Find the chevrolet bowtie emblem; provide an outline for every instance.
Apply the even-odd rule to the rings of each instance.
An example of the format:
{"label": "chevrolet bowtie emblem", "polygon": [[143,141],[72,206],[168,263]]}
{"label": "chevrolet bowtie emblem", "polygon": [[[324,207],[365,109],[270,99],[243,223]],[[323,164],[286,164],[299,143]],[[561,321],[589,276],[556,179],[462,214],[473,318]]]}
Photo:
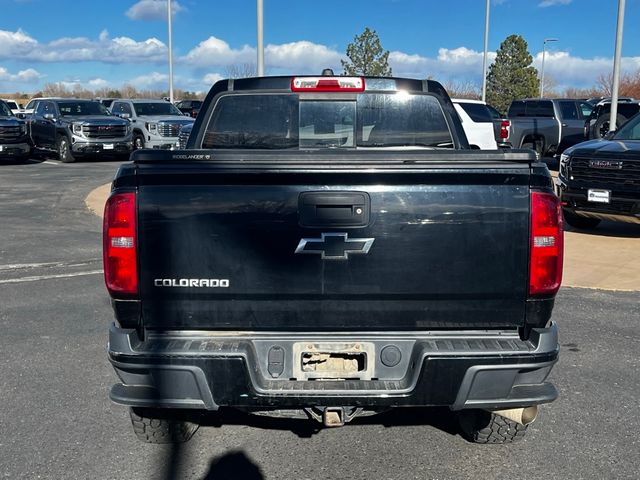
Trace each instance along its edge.
{"label": "chevrolet bowtie emblem", "polygon": [[335,260],[348,259],[350,254],[367,254],[375,240],[374,238],[348,238],[348,233],[322,233],[320,238],[305,238],[301,239],[295,251],[296,254],[319,254],[322,259]]}

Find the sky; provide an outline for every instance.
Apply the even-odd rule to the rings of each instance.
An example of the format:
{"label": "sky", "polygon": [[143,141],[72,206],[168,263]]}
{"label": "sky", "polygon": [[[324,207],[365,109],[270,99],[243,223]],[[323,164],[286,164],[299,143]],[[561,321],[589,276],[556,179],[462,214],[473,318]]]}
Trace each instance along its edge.
{"label": "sky", "polygon": [[[395,76],[422,78],[429,76],[442,82],[481,84],[484,31],[485,0],[325,0],[314,2],[295,0],[263,0],[266,74],[319,74],[323,68],[332,68],[338,73],[349,42],[367,26],[377,31],[384,48],[391,52],[389,60]],[[168,89],[168,65],[167,0],[11,0],[0,0],[0,93],[35,92],[48,83],[62,82],[70,87],[76,84],[92,89],[130,84],[140,89]],[[502,41],[510,34],[521,34],[528,43],[536,67],[540,67],[544,38],[558,38],[557,42],[547,44],[545,71],[560,90],[569,87],[587,88],[595,85],[599,76],[611,74],[618,4],[617,0],[491,0],[489,46],[491,61]],[[256,63],[256,0],[173,0],[174,87],[191,91],[206,92],[215,81],[228,75],[231,67]],[[623,72],[640,71],[640,0],[627,0],[622,55]]]}

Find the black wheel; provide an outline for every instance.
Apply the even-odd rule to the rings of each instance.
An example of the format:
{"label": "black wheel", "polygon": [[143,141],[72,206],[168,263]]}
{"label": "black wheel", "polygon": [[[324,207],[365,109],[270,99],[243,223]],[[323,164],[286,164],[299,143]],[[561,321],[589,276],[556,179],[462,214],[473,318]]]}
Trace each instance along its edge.
{"label": "black wheel", "polygon": [[139,133],[135,133],[133,139],[134,149],[142,149],[145,147],[145,143],[143,135]]}
{"label": "black wheel", "polygon": [[601,221],[601,220],[595,218],[583,217],[576,214],[568,210],[563,209],[563,216],[566,223],[571,226],[575,228],[582,229],[592,229],[597,227]]}
{"label": "black wheel", "polygon": [[506,418],[484,410],[464,410],[458,413],[459,423],[463,434],[470,442],[485,444],[503,444],[512,443],[521,440],[525,435],[528,425],[522,425]]}
{"label": "black wheel", "polygon": [[134,432],[139,440],[148,443],[159,444],[178,443],[182,443],[190,440],[197,430],[200,425],[189,421],[178,412],[173,412],[169,409],[160,409],[130,408],[130,416]]}
{"label": "black wheel", "polygon": [[534,139],[536,140],[528,140],[527,142],[523,142],[522,147],[523,148],[534,150],[539,158],[541,158],[543,151],[544,147],[544,143],[543,140],[539,139]]}
{"label": "black wheel", "polygon": [[[599,139],[604,138],[609,131],[610,125],[610,112],[599,117],[596,122],[594,126],[593,138]],[[626,118],[621,115],[617,115],[616,120],[616,128],[619,128],[625,121],[626,123]]]}
{"label": "black wheel", "polygon": [[76,161],[73,155],[71,150],[71,146],[67,137],[61,134],[58,138],[58,151],[59,159],[64,163],[72,163]]}

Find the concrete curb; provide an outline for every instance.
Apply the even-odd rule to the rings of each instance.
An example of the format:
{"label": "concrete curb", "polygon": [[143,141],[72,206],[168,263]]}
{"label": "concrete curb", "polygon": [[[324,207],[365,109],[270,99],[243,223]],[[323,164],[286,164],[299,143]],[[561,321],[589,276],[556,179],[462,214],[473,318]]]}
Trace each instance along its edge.
{"label": "concrete curb", "polygon": [[[609,224],[589,233],[565,231],[565,262],[563,286],[571,287],[617,291],[640,291],[640,227],[622,224]],[[90,192],[85,201],[88,209],[93,213],[102,217],[105,202],[110,192],[111,184],[105,184]]]}
{"label": "concrete curb", "polygon": [[109,195],[111,188],[111,183],[108,183],[97,188],[90,192],[85,199],[85,203],[88,209],[94,214],[101,217],[103,216],[105,203]]}

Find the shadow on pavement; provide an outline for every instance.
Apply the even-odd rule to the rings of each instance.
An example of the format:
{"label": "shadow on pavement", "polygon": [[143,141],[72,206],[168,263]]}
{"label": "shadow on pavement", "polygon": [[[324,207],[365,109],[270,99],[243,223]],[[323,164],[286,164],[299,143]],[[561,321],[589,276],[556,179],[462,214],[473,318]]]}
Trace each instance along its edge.
{"label": "shadow on pavement", "polygon": [[596,228],[590,229],[578,229],[570,226],[565,223],[565,231],[568,232],[577,233],[585,235],[605,237],[632,238],[640,238],[640,224],[636,224],[620,222],[602,221]]}
{"label": "shadow on pavement", "polygon": [[[375,415],[358,417],[340,429],[360,425],[380,425],[385,427],[408,426],[416,426],[420,425],[431,426],[451,435],[459,435],[459,430],[456,415],[447,408],[413,408],[407,407],[403,408],[397,408]],[[266,430],[285,430],[290,431],[301,438],[309,438],[327,427],[314,420],[304,419],[278,418],[267,416],[251,414],[233,409],[221,409],[218,413],[205,414],[200,421],[201,427],[220,427],[224,425],[243,425]]]}
{"label": "shadow on pavement", "polygon": [[238,479],[247,480],[260,480],[264,479],[261,469],[247,457],[245,453],[241,451],[232,451],[220,457],[214,458],[211,463],[208,473],[203,478],[203,480],[234,480]]}
{"label": "shadow on pavement", "polygon": [[[409,426],[431,426],[453,436],[461,435],[455,414],[447,408],[407,408],[397,408],[375,415],[357,418],[342,428],[355,428],[359,425],[380,425],[387,428]],[[198,415],[200,428],[219,428],[223,425],[240,425],[267,430],[289,430],[301,438],[309,438],[326,428],[314,420],[304,419],[277,418],[251,414],[233,409],[221,409],[220,411]],[[235,450],[218,457],[213,458],[207,473],[201,480],[225,480],[229,479],[258,480],[264,479],[262,471],[244,452]],[[162,480],[175,480],[183,478],[191,442],[168,445],[169,450],[163,452],[161,462],[164,466]]]}

